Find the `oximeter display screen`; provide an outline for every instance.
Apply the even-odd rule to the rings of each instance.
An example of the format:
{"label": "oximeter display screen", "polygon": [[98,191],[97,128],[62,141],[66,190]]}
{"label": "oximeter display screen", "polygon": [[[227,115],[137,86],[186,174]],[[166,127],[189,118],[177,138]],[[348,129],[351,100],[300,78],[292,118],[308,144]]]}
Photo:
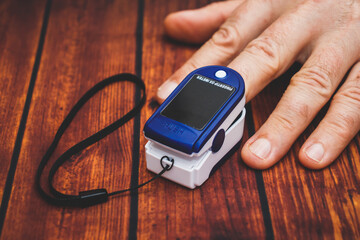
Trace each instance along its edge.
{"label": "oximeter display screen", "polygon": [[172,119],[189,126],[198,130],[202,130],[232,94],[235,90],[235,88],[231,86],[207,77],[201,75],[195,74],[172,100],[160,113],[164,116]]}

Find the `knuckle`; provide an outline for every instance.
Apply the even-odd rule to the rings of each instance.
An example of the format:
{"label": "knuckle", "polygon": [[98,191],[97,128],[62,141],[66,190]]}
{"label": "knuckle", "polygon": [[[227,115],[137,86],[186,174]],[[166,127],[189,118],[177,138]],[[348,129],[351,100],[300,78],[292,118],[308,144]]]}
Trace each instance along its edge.
{"label": "knuckle", "polygon": [[277,113],[273,115],[277,125],[282,127],[283,128],[288,131],[293,131],[297,129],[302,124],[300,123],[307,122],[310,118],[310,114],[311,114],[309,105],[304,103],[292,103],[291,106],[285,106],[281,109],[285,109],[287,110],[285,111],[277,112]]}
{"label": "knuckle", "polygon": [[[333,110],[330,115],[326,119],[326,123],[325,125],[327,130],[338,137],[345,142],[349,140],[358,130],[360,126],[360,70],[355,75],[351,77],[345,82],[343,86],[339,91],[333,98],[332,102]],[[336,113],[334,109],[338,109]]]}
{"label": "knuckle", "polygon": [[247,47],[243,51],[247,53],[263,60],[266,65],[269,69],[269,71],[274,73],[278,71],[280,68],[280,53],[279,44],[271,37],[267,36],[265,37],[261,37],[256,39],[249,43]]}
{"label": "knuckle", "polygon": [[277,113],[279,114],[275,114],[273,117],[276,123],[277,128],[281,127],[282,128],[287,131],[293,132],[296,128],[296,125],[294,121],[292,121],[289,117],[284,114],[283,114]]}
{"label": "knuckle", "polygon": [[329,131],[332,133],[337,134],[335,135],[341,139],[341,140],[346,141],[354,134],[354,129],[356,121],[356,117],[350,112],[346,112],[344,111],[342,112],[338,112],[336,118],[331,118],[328,120],[327,129]]}
{"label": "knuckle", "polygon": [[349,79],[350,82],[346,83],[342,89],[335,95],[332,102],[342,107],[341,112],[343,113],[338,117],[343,121],[345,126],[351,126],[357,123],[360,124],[360,71],[355,77],[355,79]]}
{"label": "knuckle", "polygon": [[222,25],[219,29],[213,36],[210,40],[211,40],[214,45],[229,48],[235,48],[239,39],[239,34],[236,27],[233,24],[229,23],[230,19],[229,20],[229,21]]}
{"label": "knuckle", "polygon": [[[358,85],[349,86],[346,88],[337,93],[334,97],[334,101],[340,101],[352,104],[352,105],[360,111],[360,80],[358,84]],[[360,78],[360,73],[359,75],[359,80]]]}
{"label": "knuckle", "polygon": [[301,70],[297,73],[294,76],[291,80],[291,84],[293,85],[297,85],[303,87],[307,90],[311,91],[318,95],[322,96],[324,100],[328,100],[331,96],[333,91],[333,86],[329,74],[330,73],[323,68],[317,66],[313,66],[311,67],[306,67]]}
{"label": "knuckle", "polygon": [[356,121],[355,117],[352,113],[348,112],[341,112],[343,113],[338,113],[338,121],[341,125],[343,129],[352,129],[354,126]]}
{"label": "knuckle", "polygon": [[186,64],[189,70],[190,68],[192,72],[193,70],[198,68],[202,66],[198,61],[196,58],[193,58],[189,59],[186,63]]}
{"label": "knuckle", "polygon": [[307,121],[310,117],[311,113],[310,112],[310,106],[308,104],[302,103],[296,103],[298,104],[293,104],[291,107],[291,112],[293,112],[293,118],[298,120],[305,121],[303,120]]}
{"label": "knuckle", "polygon": [[249,44],[245,50],[246,51],[250,53],[258,55],[259,54],[268,58],[273,59],[277,56],[278,51],[277,44],[269,37],[262,37],[254,40],[250,43]]}

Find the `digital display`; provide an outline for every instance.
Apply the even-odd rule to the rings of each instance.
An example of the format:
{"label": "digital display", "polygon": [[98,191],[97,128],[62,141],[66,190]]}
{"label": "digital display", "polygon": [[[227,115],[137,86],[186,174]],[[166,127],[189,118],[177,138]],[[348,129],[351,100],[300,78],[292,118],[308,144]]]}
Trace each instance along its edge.
{"label": "digital display", "polygon": [[207,77],[201,75],[195,74],[180,91],[164,109],[162,110],[161,115],[182,123],[198,130],[202,130],[233,93],[236,89],[231,86]]}

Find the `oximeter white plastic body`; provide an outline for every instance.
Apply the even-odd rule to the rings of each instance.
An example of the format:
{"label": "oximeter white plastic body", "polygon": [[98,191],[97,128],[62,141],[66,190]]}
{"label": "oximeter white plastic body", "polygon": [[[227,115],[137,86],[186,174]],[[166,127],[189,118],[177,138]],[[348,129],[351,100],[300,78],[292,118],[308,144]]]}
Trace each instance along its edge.
{"label": "oximeter white plastic body", "polygon": [[191,189],[203,184],[209,177],[214,167],[241,139],[243,135],[244,123],[246,112],[245,107],[244,82],[241,76],[232,69],[220,66],[208,66],[196,70],[189,74],[152,116],[145,125],[144,130],[145,137],[150,141],[145,145],[147,169],[157,174],[163,170],[164,165],[172,166],[170,170],[166,172],[161,176]]}

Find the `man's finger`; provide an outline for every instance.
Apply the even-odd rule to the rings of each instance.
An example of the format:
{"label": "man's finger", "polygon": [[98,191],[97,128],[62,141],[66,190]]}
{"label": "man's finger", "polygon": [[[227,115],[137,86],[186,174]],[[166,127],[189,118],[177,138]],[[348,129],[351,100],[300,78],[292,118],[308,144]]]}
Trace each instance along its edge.
{"label": "man's finger", "polygon": [[238,71],[244,77],[246,88],[246,100],[249,101],[274,79],[286,71],[294,62],[305,47],[320,33],[321,29],[319,29],[318,24],[323,13],[309,12],[311,9],[311,3],[300,5],[297,9],[289,11],[278,19],[270,26],[256,39],[250,42],[239,56],[234,59],[228,66]]}
{"label": "man's finger", "polygon": [[299,156],[301,163],[305,166],[314,169],[320,169],[326,167],[335,160],[352,139],[360,130],[360,62],[358,62],[352,69],[344,84],[335,95],[332,101],[329,109],[324,119],[320,123],[319,125],[303,145],[300,151]]}
{"label": "man's finger", "polygon": [[[330,36],[316,47],[311,55],[300,71],[292,78],[289,86],[275,109],[269,118],[253,137],[248,140],[242,151],[243,160],[250,166],[257,168],[268,168],[277,162],[281,157],[285,155],[298,136],[302,133],[318,112],[330,98],[343,77],[354,62],[358,59],[359,47],[352,49],[348,48],[347,44],[353,42],[349,39],[352,35],[351,30],[346,34],[338,34],[338,37]],[[354,44],[349,44],[352,46],[358,46]]]}
{"label": "man's finger", "polygon": [[231,14],[234,9],[241,4],[244,0],[240,1],[215,2],[198,9],[187,10],[175,12],[170,14],[165,18],[164,23],[165,31],[167,35],[175,39],[183,42],[192,43],[202,43],[208,40],[211,36],[226,20]]}
{"label": "man's finger", "polygon": [[[227,65],[248,43],[262,32],[279,14],[279,9],[275,8],[271,3],[271,1],[248,1],[240,5],[214,35],[179,69],[158,89],[157,97],[159,102],[162,102],[174,89],[183,78],[192,71],[197,68],[208,65]],[[275,14],[273,9],[277,9]]]}

